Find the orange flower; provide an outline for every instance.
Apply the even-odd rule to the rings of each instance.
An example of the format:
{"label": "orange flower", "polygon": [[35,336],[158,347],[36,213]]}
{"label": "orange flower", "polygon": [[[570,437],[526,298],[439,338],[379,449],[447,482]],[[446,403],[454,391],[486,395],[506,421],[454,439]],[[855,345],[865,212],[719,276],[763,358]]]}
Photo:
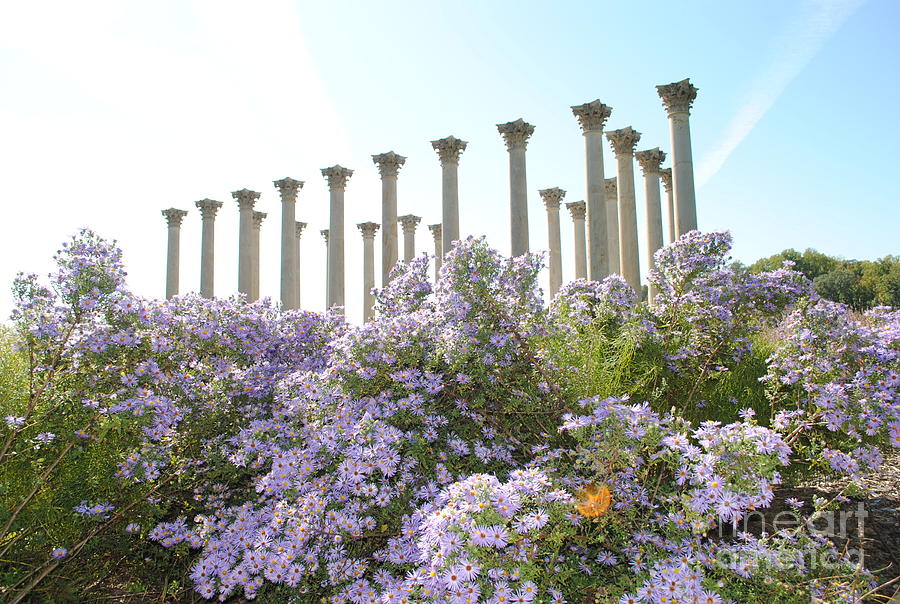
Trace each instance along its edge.
{"label": "orange flower", "polygon": [[590,483],[576,493],[576,508],[579,514],[588,517],[597,517],[605,513],[609,508],[611,501],[611,496],[609,488],[605,485],[599,486],[594,483]]}

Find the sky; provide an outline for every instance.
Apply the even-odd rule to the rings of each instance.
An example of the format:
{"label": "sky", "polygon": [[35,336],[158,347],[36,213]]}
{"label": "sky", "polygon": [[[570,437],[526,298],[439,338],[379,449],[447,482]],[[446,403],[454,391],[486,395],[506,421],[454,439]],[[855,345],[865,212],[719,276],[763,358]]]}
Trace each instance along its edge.
{"label": "sky", "polygon": [[[845,258],[872,259],[900,253],[900,202],[897,181],[900,129],[895,106],[900,87],[900,3],[893,0],[617,1],[396,0],[392,2],[258,0],[36,1],[0,3],[0,178],[4,219],[0,220],[0,317],[7,318],[13,305],[9,287],[17,271],[49,273],[54,252],[82,226],[122,246],[132,291],[151,298],[164,296],[167,228],[161,210],[171,207],[189,210],[182,227],[180,291],[199,291],[200,215],[193,202],[207,197],[225,202],[216,219],[216,294],[229,295],[237,289],[237,205],[230,192],[246,187],[263,193],[255,209],[269,213],[261,232],[261,295],[279,298],[280,201],[272,181],[289,176],[306,182],[297,203],[297,219],[309,223],[301,242],[302,307],[316,311],[325,309],[325,245],[318,231],[328,227],[328,189],[320,170],[337,163],[355,170],[346,188],[346,314],[353,323],[362,319],[362,239],[356,223],[380,220],[380,179],[370,156],[392,150],[408,158],[399,178],[398,213],[422,215],[416,241],[417,254],[434,250],[427,224],[440,222],[441,166],[429,142],[452,134],[469,142],[459,166],[461,234],[480,236],[506,254],[510,245],[508,153],[495,124],[522,118],[536,127],[526,153],[531,250],[546,249],[548,220],[537,190],[557,186],[567,190],[566,202],[585,199],[584,142],[570,106],[599,99],[613,108],[606,130],[631,126],[643,134],[637,149],[670,149],[667,116],[654,87],[687,78],[700,90],[690,113],[699,229],[732,231],[735,258],[747,263],[788,248],[816,250]],[[563,280],[575,278],[571,222],[562,210]],[[646,264],[642,183],[636,167],[641,263]],[[615,163],[609,146],[605,147],[606,176],[613,176]],[[380,282],[380,245],[376,245],[376,276]]]}

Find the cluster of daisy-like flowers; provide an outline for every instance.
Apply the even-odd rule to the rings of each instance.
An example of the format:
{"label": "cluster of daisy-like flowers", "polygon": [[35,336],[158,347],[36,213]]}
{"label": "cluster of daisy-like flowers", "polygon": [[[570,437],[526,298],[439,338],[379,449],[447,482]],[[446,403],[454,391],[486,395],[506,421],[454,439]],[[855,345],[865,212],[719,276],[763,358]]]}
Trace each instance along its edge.
{"label": "cluster of daisy-like flowers", "polygon": [[780,344],[769,360],[769,372],[763,379],[767,382],[774,405],[780,409],[773,420],[776,428],[791,435],[807,459],[826,463],[832,470],[853,474],[878,468],[882,461],[880,448],[888,441],[893,448],[900,448],[900,311],[878,307],[856,318],[844,305],[820,299],[797,308],[779,328]]}
{"label": "cluster of daisy-like flowers", "polygon": [[569,282],[562,287],[552,301],[550,307],[550,317],[561,327],[569,331],[586,326],[606,322],[618,325],[633,313],[637,300],[637,295],[620,275],[614,274],[599,282],[585,279],[577,279]]}

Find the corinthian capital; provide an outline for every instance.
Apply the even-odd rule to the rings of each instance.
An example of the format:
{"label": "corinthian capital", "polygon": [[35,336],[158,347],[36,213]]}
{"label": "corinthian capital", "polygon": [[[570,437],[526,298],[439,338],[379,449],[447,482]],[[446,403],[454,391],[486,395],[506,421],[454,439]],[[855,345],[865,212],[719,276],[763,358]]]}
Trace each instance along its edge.
{"label": "corinthian capital", "polygon": [[439,140],[431,141],[432,146],[438,154],[442,165],[449,164],[458,164],[460,155],[467,148],[467,142],[459,139],[453,136],[450,136]]}
{"label": "corinthian capital", "polygon": [[258,200],[260,196],[259,192],[252,191],[245,188],[238,191],[232,192],[232,196],[237,202],[240,210],[248,209],[252,210],[253,207]]}
{"label": "corinthian capital", "polygon": [[397,178],[400,167],[404,165],[407,158],[391,151],[389,152],[376,155],[372,155],[373,162],[377,165],[382,178],[389,177]]}
{"label": "corinthian capital", "polygon": [[535,128],[533,125],[527,123],[521,118],[514,121],[502,124],[497,124],[498,131],[502,136],[509,150],[520,148],[523,149],[527,146],[528,140],[533,133]]}
{"label": "corinthian capital", "polygon": [[307,224],[306,222],[302,222],[299,221],[295,222],[295,234],[296,238],[300,238],[304,229],[306,228]]}
{"label": "corinthian capital", "polygon": [[403,216],[399,216],[398,219],[402,226],[402,230],[405,232],[409,232],[414,231],[421,220],[421,217],[413,215],[405,215]]}
{"label": "corinthian capital", "polygon": [[345,189],[347,182],[353,173],[353,170],[338,165],[321,169],[322,175],[327,179],[330,191],[341,191]]}
{"label": "corinthian capital", "polygon": [[257,230],[261,228],[262,223],[267,216],[267,213],[256,211],[254,211],[252,216],[253,220],[253,227]]}
{"label": "corinthian capital", "polygon": [[566,194],[566,191],[556,187],[538,191],[547,209],[552,210],[558,210],[560,207],[560,203]]}
{"label": "corinthian capital", "polygon": [[606,135],[616,156],[623,155],[633,155],[636,144],[640,141],[641,134],[630,127],[624,128],[608,132]]}
{"label": "corinthian capital", "polygon": [[696,98],[698,89],[689,82],[689,78],[684,80],[666,85],[660,85],[656,87],[659,95],[669,114],[684,112],[689,112],[693,102]]}
{"label": "corinthian capital", "polygon": [[272,182],[279,191],[282,201],[296,201],[299,190],[303,187],[304,183],[303,181],[299,181],[289,177]]}
{"label": "corinthian capital", "polygon": [[432,233],[434,240],[441,240],[442,234],[442,223],[428,225],[428,229]]}
{"label": "corinthian capital", "polygon": [[579,201],[577,202],[571,202],[565,204],[571,215],[573,220],[584,220],[586,216],[586,205],[584,201]]}
{"label": "corinthian capital", "polygon": [[364,239],[369,239],[374,238],[376,232],[379,228],[379,224],[372,222],[364,222],[362,223],[358,223],[357,226],[361,233]]}
{"label": "corinthian capital", "polygon": [[617,177],[612,177],[604,180],[605,190],[607,200],[617,200]]}
{"label": "corinthian capital", "polygon": [[166,219],[168,227],[180,227],[183,219],[186,215],[187,211],[174,208],[162,210],[162,214]]}
{"label": "corinthian capital", "polygon": [[662,163],[666,157],[666,153],[657,148],[647,150],[635,153],[636,159],[640,165],[644,174],[659,172]]}
{"label": "corinthian capital", "polygon": [[322,229],[321,231],[320,229],[320,234],[323,238],[327,246],[329,239],[329,229]]}
{"label": "corinthian capital", "polygon": [[672,191],[672,169],[670,168],[660,169],[660,177],[662,181],[665,191],[668,193]]}
{"label": "corinthian capital", "polygon": [[611,115],[612,108],[597,100],[591,102],[571,107],[573,113],[578,120],[583,132],[598,131],[602,131],[606,121]]}
{"label": "corinthian capital", "polygon": [[223,202],[209,199],[204,199],[195,202],[195,206],[200,210],[203,219],[213,219],[217,216],[217,211],[223,206]]}

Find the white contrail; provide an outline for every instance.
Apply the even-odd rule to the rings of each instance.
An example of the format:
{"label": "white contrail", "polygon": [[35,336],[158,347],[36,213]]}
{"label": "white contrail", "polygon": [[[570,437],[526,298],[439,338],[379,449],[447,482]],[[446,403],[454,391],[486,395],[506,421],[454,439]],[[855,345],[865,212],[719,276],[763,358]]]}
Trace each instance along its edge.
{"label": "white contrail", "polygon": [[745,103],[737,110],[721,140],[698,162],[697,175],[698,186],[702,186],[714,176],[732,153],[773,105],[790,83],[820,51],[825,43],[862,4],[865,0],[809,0],[788,26],[776,44],[773,55],[777,59],[756,81]]}

